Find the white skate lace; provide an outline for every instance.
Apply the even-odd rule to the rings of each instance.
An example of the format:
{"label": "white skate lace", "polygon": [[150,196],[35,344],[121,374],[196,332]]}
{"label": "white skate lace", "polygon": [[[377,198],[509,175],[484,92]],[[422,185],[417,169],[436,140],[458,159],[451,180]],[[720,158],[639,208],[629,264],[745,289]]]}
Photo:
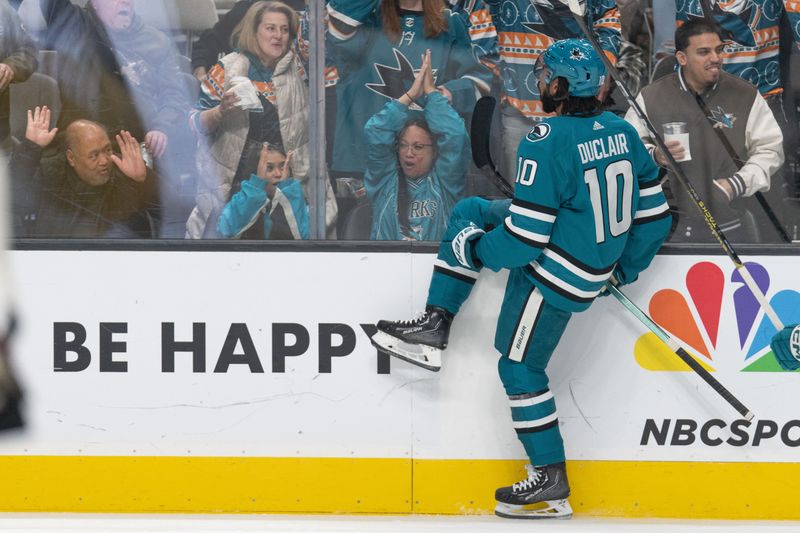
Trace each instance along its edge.
{"label": "white skate lace", "polygon": [[412,319],[408,320],[401,320],[396,323],[401,326],[405,326],[412,325],[418,322],[422,319],[426,317],[428,311],[421,311],[415,315]]}
{"label": "white skate lace", "polygon": [[525,466],[528,473],[528,478],[519,482],[513,484],[512,489],[515,492],[528,490],[539,483],[543,476],[542,471],[529,464]]}

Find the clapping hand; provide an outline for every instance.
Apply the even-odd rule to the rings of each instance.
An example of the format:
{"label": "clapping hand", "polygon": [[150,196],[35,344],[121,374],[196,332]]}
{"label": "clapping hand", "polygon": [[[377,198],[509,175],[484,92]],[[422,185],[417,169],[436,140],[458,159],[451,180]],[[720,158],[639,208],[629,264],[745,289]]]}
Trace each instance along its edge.
{"label": "clapping hand", "polygon": [[398,100],[406,105],[415,102],[424,94],[428,94],[433,91],[436,90],[433,81],[431,66],[430,50],[428,49],[422,56],[422,65],[416,74],[413,84],[403,96]]}
{"label": "clapping hand", "polygon": [[422,80],[422,90],[425,95],[427,95],[437,90],[436,88],[432,71],[432,65],[430,48],[428,49],[423,57],[423,63],[421,68]]}
{"label": "clapping hand", "polygon": [[53,140],[59,128],[50,129],[51,111],[47,106],[36,106],[33,111],[27,110],[27,122],[25,138],[42,148],[48,146]]}
{"label": "clapping hand", "polygon": [[131,179],[140,183],[145,181],[147,173],[146,166],[141,154],[139,143],[128,131],[123,130],[115,137],[120,148],[121,158],[114,154],[110,155],[112,160],[122,173]]}
{"label": "clapping hand", "polygon": [[289,178],[291,174],[291,161],[293,157],[295,152],[292,150],[287,153],[279,181],[283,181]]}

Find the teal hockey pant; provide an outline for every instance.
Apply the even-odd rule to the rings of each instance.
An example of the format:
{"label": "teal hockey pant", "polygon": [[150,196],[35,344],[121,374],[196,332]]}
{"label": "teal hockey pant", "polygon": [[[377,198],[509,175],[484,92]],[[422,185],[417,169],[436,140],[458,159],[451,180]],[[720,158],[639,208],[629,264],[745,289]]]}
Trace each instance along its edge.
{"label": "teal hockey pant", "polygon": [[[546,303],[540,292],[521,269],[512,269],[509,276],[495,334],[495,347],[501,354],[498,364],[499,374],[509,400],[514,428],[532,464],[539,466],[565,461],[563,442],[559,429],[555,402],[545,370],[572,314]],[[434,267],[427,304],[444,308],[455,314],[469,295],[480,272],[447,262],[453,255],[443,247],[451,244],[444,241]],[[459,202],[454,209],[450,219],[468,220],[485,229],[501,225],[508,214],[509,200],[491,201],[479,198],[469,198]]]}

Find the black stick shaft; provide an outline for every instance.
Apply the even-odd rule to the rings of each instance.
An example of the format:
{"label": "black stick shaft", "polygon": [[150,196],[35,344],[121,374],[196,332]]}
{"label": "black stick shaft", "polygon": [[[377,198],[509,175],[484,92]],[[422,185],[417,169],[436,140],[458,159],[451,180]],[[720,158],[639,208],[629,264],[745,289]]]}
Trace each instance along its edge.
{"label": "black stick shaft", "polygon": [[738,412],[748,421],[754,417],[752,412],[688,353],[682,348],[654,321],[613,284],[609,283],[607,287],[609,291],[621,304],[639,319],[642,323],[674,352],[684,362]]}

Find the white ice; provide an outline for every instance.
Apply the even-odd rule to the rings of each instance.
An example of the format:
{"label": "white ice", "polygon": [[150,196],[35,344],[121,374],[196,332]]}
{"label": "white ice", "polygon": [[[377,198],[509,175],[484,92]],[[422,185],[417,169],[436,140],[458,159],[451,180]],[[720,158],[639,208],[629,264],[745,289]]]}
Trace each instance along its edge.
{"label": "white ice", "polygon": [[184,533],[310,532],[319,533],[368,532],[385,533],[452,532],[465,533],[492,532],[535,532],[546,531],[564,533],[633,533],[637,532],[658,533],[779,533],[800,532],[800,522],[660,520],[636,520],[585,518],[579,517],[568,520],[509,520],[488,516],[354,516],[332,515],[139,515],[69,514],[0,514],[0,531],[7,533],[55,532],[88,533],[97,532],[112,533]]}

